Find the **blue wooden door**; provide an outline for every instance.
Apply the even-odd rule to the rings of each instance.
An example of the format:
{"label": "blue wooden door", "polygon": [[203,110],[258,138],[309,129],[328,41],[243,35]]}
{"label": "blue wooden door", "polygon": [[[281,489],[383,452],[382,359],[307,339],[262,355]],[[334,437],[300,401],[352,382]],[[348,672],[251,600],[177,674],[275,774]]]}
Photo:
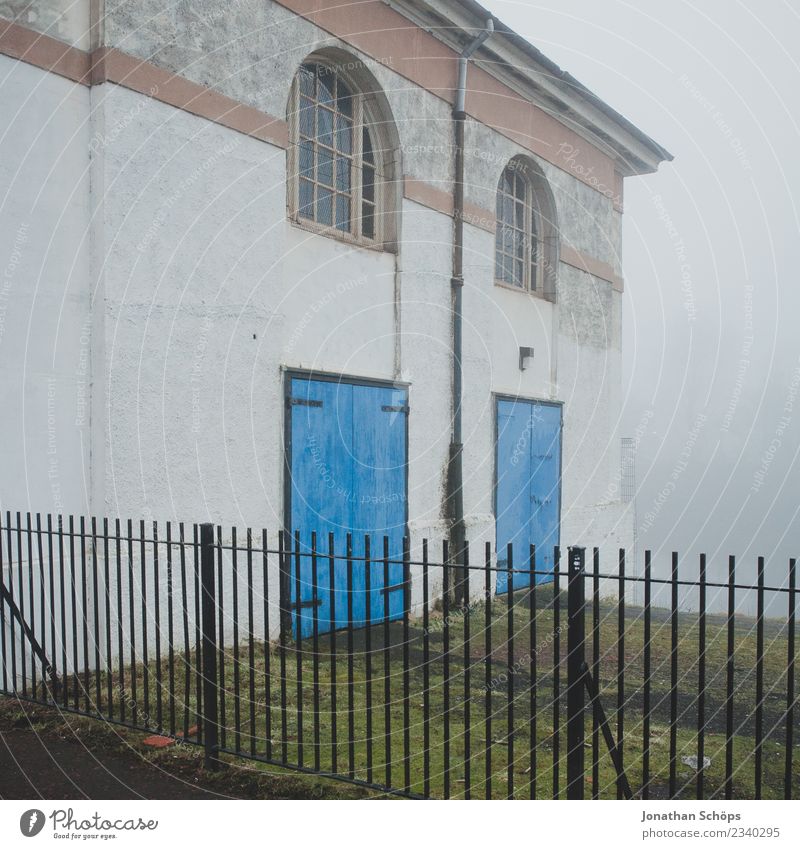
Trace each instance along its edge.
{"label": "blue wooden door", "polygon": [[[300,604],[298,613],[296,559],[291,560],[290,595],[295,614],[293,624],[304,638],[313,632],[313,564],[310,555],[312,530],[317,533],[317,614],[320,633],[348,625],[348,587],[347,534],[352,533],[352,605],[355,626],[384,621],[384,598],[388,599],[389,619],[401,618],[404,608],[402,585],[403,567],[401,562],[406,516],[406,440],[407,390],[388,387],[292,377],[289,398],[290,422],[291,530],[300,532],[301,549],[299,576]],[[365,535],[370,536],[372,562],[368,571],[365,561]],[[331,590],[331,562],[328,545],[331,532],[334,536],[333,585]],[[385,536],[388,548],[388,568],[383,565]],[[384,592],[388,576],[388,592]]]}
{"label": "blue wooden door", "polygon": [[[514,570],[529,566],[531,544],[536,545],[536,570],[553,570],[553,548],[559,544],[561,440],[561,406],[518,400],[497,400],[496,511],[497,561],[500,570],[497,575],[496,589],[498,593],[507,592],[507,573],[501,570],[507,566],[507,545],[513,544]],[[530,585],[530,575],[514,574],[514,589]],[[551,579],[545,575],[536,575],[536,584]]]}

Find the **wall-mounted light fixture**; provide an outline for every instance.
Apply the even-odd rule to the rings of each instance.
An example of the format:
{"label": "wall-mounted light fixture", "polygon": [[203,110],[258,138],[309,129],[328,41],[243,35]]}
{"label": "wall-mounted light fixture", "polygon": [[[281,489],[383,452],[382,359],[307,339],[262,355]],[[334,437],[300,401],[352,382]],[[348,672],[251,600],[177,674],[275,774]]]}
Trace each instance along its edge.
{"label": "wall-mounted light fixture", "polygon": [[534,357],[534,348],[530,347],[519,347],[519,367],[520,371],[524,371],[526,369],[528,361],[532,361]]}

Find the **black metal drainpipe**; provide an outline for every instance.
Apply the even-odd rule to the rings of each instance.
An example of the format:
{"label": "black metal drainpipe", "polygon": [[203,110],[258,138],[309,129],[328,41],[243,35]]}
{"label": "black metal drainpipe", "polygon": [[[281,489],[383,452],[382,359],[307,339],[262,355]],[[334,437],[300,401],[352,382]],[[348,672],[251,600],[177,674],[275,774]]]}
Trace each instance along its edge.
{"label": "black metal drainpipe", "polygon": [[[467,68],[470,57],[494,33],[494,24],[491,18],[486,21],[485,27],[458,57],[458,78],[453,113],[455,137],[454,214],[453,272],[451,280],[453,328],[452,423],[452,436],[449,448],[447,486],[447,496],[452,558],[455,564],[463,567],[466,536],[464,516],[463,487],[462,394],[463,265],[464,164],[465,108]],[[457,575],[454,581],[456,603],[465,605],[463,569],[457,569]]]}

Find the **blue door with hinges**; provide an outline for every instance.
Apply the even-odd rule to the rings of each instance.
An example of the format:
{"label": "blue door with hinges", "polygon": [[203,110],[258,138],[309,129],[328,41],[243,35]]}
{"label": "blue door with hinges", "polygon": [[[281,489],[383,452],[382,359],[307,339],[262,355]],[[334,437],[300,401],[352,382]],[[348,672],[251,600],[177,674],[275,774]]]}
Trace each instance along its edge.
{"label": "blue door with hinges", "polygon": [[[348,626],[348,568],[351,572],[353,622],[356,627],[384,621],[387,612],[390,619],[402,618],[404,608],[402,553],[406,519],[407,389],[332,380],[291,377],[288,400],[291,533],[299,532],[301,556],[291,559],[290,590],[295,634],[299,623],[301,637],[312,635],[315,609],[319,634]],[[347,534],[352,534],[351,568],[348,564]],[[366,563],[365,535],[370,537],[370,566]],[[316,557],[312,557],[312,532],[316,532]],[[329,549],[329,535],[333,534],[333,549]]]}
{"label": "blue door with hinges", "polygon": [[[514,562],[513,588],[530,586],[530,574],[517,574],[516,569],[528,569],[530,564],[530,545],[536,546],[536,569],[552,573],[554,548],[559,545],[560,513],[562,409],[560,405],[520,400],[498,399],[497,404],[496,489],[495,497],[498,575],[495,589],[500,594],[508,590],[507,547],[511,542]],[[536,574],[535,584],[551,580],[548,575]]]}

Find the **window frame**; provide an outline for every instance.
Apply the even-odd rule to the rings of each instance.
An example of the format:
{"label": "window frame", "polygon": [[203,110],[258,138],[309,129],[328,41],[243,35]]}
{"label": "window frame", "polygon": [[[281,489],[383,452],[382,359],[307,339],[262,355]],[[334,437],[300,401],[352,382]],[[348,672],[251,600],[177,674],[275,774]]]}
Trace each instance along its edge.
{"label": "window frame", "polygon": [[[291,85],[289,107],[289,143],[287,151],[287,217],[292,224],[302,229],[374,250],[385,251],[385,214],[384,163],[377,123],[369,99],[349,75],[344,74],[323,58],[308,57],[298,68]],[[336,226],[334,213],[331,226],[303,216],[300,211],[300,168],[299,159],[300,137],[300,74],[302,67],[311,65],[324,68],[344,83],[350,91],[352,106],[352,147],[350,183],[351,187],[351,226],[349,230],[342,230]],[[363,233],[363,131],[368,132],[373,152],[374,189],[373,212],[374,232],[372,237]],[[315,151],[321,142],[314,138]],[[315,173],[313,183],[319,185]]]}
{"label": "window frame", "polygon": [[[514,291],[527,293],[541,298],[550,300],[544,289],[544,239],[542,215],[538,200],[538,193],[530,176],[523,172],[523,168],[513,160],[504,167],[497,184],[495,208],[497,212],[497,200],[501,195],[512,198],[513,202],[517,202],[514,195],[508,195],[503,189],[503,182],[507,172],[511,171],[515,179],[519,179],[524,187],[524,235],[523,278],[521,286],[506,280],[498,275],[498,254],[509,256],[504,250],[498,250],[498,233],[509,224],[496,216],[493,273],[495,285]],[[535,263],[532,259],[535,245]],[[515,232],[519,232],[518,228],[514,227]]]}

